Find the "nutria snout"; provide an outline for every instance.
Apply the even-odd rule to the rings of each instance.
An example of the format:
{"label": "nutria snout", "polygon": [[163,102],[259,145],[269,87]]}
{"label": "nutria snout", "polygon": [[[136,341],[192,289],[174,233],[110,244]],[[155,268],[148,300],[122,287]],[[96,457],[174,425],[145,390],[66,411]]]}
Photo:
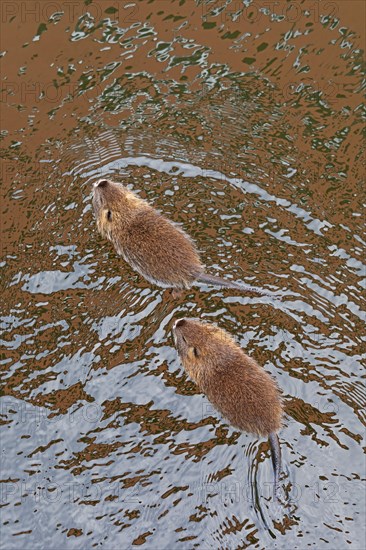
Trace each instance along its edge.
{"label": "nutria snout", "polygon": [[235,427],[243,431],[269,437],[272,450],[272,457],[275,473],[275,481],[277,486],[280,470],[281,456],[277,433],[282,426],[283,408],[279,390],[274,380],[255,360],[245,354],[229,333],[214,325],[194,319],[182,318],[174,322],[173,333],[176,347],[185,370],[220,413]]}
{"label": "nutria snout", "polygon": [[107,186],[108,182],[108,180],[104,180],[106,179],[102,180],[97,181],[99,182],[94,183],[94,187],[97,187],[102,188]]}
{"label": "nutria snout", "polygon": [[195,244],[185,231],[162,215],[144,200],[122,185],[104,178],[93,184],[93,205],[99,233],[112,242],[116,250],[132,268],[150,282],[159,286],[177,289],[189,289],[195,282],[199,281],[258,294],[269,294],[259,289],[206,274]]}

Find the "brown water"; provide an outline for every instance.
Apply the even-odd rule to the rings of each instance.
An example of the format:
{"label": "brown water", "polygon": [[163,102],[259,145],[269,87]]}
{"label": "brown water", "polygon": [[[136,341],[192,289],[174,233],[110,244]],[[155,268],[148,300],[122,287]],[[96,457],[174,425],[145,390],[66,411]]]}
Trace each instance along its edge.
{"label": "brown water", "polygon": [[[2,2],[3,99],[2,114],[3,191],[2,204],[2,432],[1,499],[2,549],[104,548],[110,550],[140,546],[151,549],[192,548],[364,548],[365,495],[363,443],[366,399],[361,358],[365,358],[364,297],[365,278],[362,203],[364,169],[362,83],[364,2],[262,2],[177,0],[54,2]],[[276,378],[283,391],[288,416],[281,436],[285,473],[282,490],[287,505],[274,504],[271,493],[272,472],[268,442],[235,431],[222,420],[182,371],[171,339],[172,320],[185,314],[219,322]],[[90,186],[98,177],[107,175],[126,183],[191,232],[211,273],[221,273],[285,295],[281,303],[267,298],[247,298],[229,290],[195,288],[179,299],[141,280],[97,234],[91,208]]]}

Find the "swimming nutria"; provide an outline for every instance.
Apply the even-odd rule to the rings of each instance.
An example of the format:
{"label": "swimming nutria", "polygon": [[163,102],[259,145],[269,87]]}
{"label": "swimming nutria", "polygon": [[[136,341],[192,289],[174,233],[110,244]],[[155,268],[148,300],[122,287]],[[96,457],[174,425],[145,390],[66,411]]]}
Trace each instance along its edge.
{"label": "swimming nutria", "polygon": [[193,319],[182,318],[175,322],[173,330],[174,341],[183,366],[188,374],[217,409],[233,426],[243,431],[250,432],[260,436],[268,436],[272,452],[275,482],[275,494],[277,495],[279,477],[281,470],[281,452],[277,433],[282,424],[283,408],[278,387],[270,375],[242,350],[228,333],[214,325]]}
{"label": "swimming nutria", "polygon": [[182,229],[163,216],[145,201],[122,185],[103,178],[95,183],[93,189],[93,205],[99,232],[113,243],[118,253],[141,275],[150,282],[159,286],[177,289],[188,289],[197,281],[264,295],[270,294],[253,287],[206,274],[193,241]]}

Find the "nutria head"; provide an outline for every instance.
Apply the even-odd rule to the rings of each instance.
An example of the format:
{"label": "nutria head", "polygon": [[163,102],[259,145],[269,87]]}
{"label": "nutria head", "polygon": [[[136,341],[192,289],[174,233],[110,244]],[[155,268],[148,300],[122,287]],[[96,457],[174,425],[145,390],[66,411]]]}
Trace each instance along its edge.
{"label": "nutria head", "polygon": [[119,184],[106,179],[102,179],[93,184],[93,197],[92,201],[95,214],[98,221],[100,221],[103,216],[105,223],[111,223],[114,211],[118,209],[118,205],[124,200],[125,194],[125,188]]}
{"label": "nutria head", "polygon": [[93,196],[92,200],[94,212],[96,217],[98,230],[103,236],[112,240],[112,233],[119,229],[121,230],[131,218],[131,214],[137,206],[144,203],[143,199],[139,199],[136,195],[121,184],[120,184],[104,178],[93,184]]}
{"label": "nutria head", "polygon": [[176,321],[173,328],[173,334],[176,347],[183,364],[185,366],[189,363],[191,368],[198,369],[202,368],[207,369],[215,368],[221,365],[221,360],[227,362],[230,356],[237,354],[239,349],[229,334],[213,324],[206,323],[195,319],[183,318]]}

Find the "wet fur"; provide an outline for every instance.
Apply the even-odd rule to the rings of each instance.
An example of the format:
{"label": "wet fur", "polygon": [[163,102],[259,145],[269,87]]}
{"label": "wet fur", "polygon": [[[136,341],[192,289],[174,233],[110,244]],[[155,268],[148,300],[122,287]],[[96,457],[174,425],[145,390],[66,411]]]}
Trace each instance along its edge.
{"label": "wet fur", "polygon": [[185,319],[183,323],[174,329],[175,340],[177,349],[184,367],[189,375],[217,409],[235,428],[262,436],[269,436],[272,432],[276,432],[280,429],[282,424],[283,408],[278,387],[272,378],[256,361],[245,354],[228,333],[213,325],[190,319]]}
{"label": "wet fur", "polygon": [[131,267],[152,283],[164,287],[169,287],[180,290],[190,288],[195,282],[199,281],[228,288],[236,289],[242,292],[266,295],[270,293],[246,285],[206,274],[203,265],[200,260],[196,246],[187,233],[162,215],[145,201],[122,185],[108,180],[102,180],[102,186],[96,185],[93,191],[93,206],[96,217],[99,233],[113,243],[117,251]]}
{"label": "wet fur", "polygon": [[[97,187],[94,191],[93,204],[99,232],[113,243],[118,253],[137,271],[149,281],[160,286],[181,289],[189,288],[203,271],[203,266],[200,261],[195,245],[187,234],[179,227],[167,219],[145,201],[121,185],[109,182],[100,192]],[[107,212],[111,212],[110,219]]]}
{"label": "wet fur", "polygon": [[173,331],[176,346],[183,365],[186,371],[219,412],[235,427],[241,430],[261,436],[268,436],[270,445],[274,472],[274,497],[279,502],[279,479],[281,471],[281,450],[277,432],[282,427],[283,407],[279,390],[275,382],[255,360],[246,355],[229,334],[216,326],[193,319],[181,319],[176,322]]}

